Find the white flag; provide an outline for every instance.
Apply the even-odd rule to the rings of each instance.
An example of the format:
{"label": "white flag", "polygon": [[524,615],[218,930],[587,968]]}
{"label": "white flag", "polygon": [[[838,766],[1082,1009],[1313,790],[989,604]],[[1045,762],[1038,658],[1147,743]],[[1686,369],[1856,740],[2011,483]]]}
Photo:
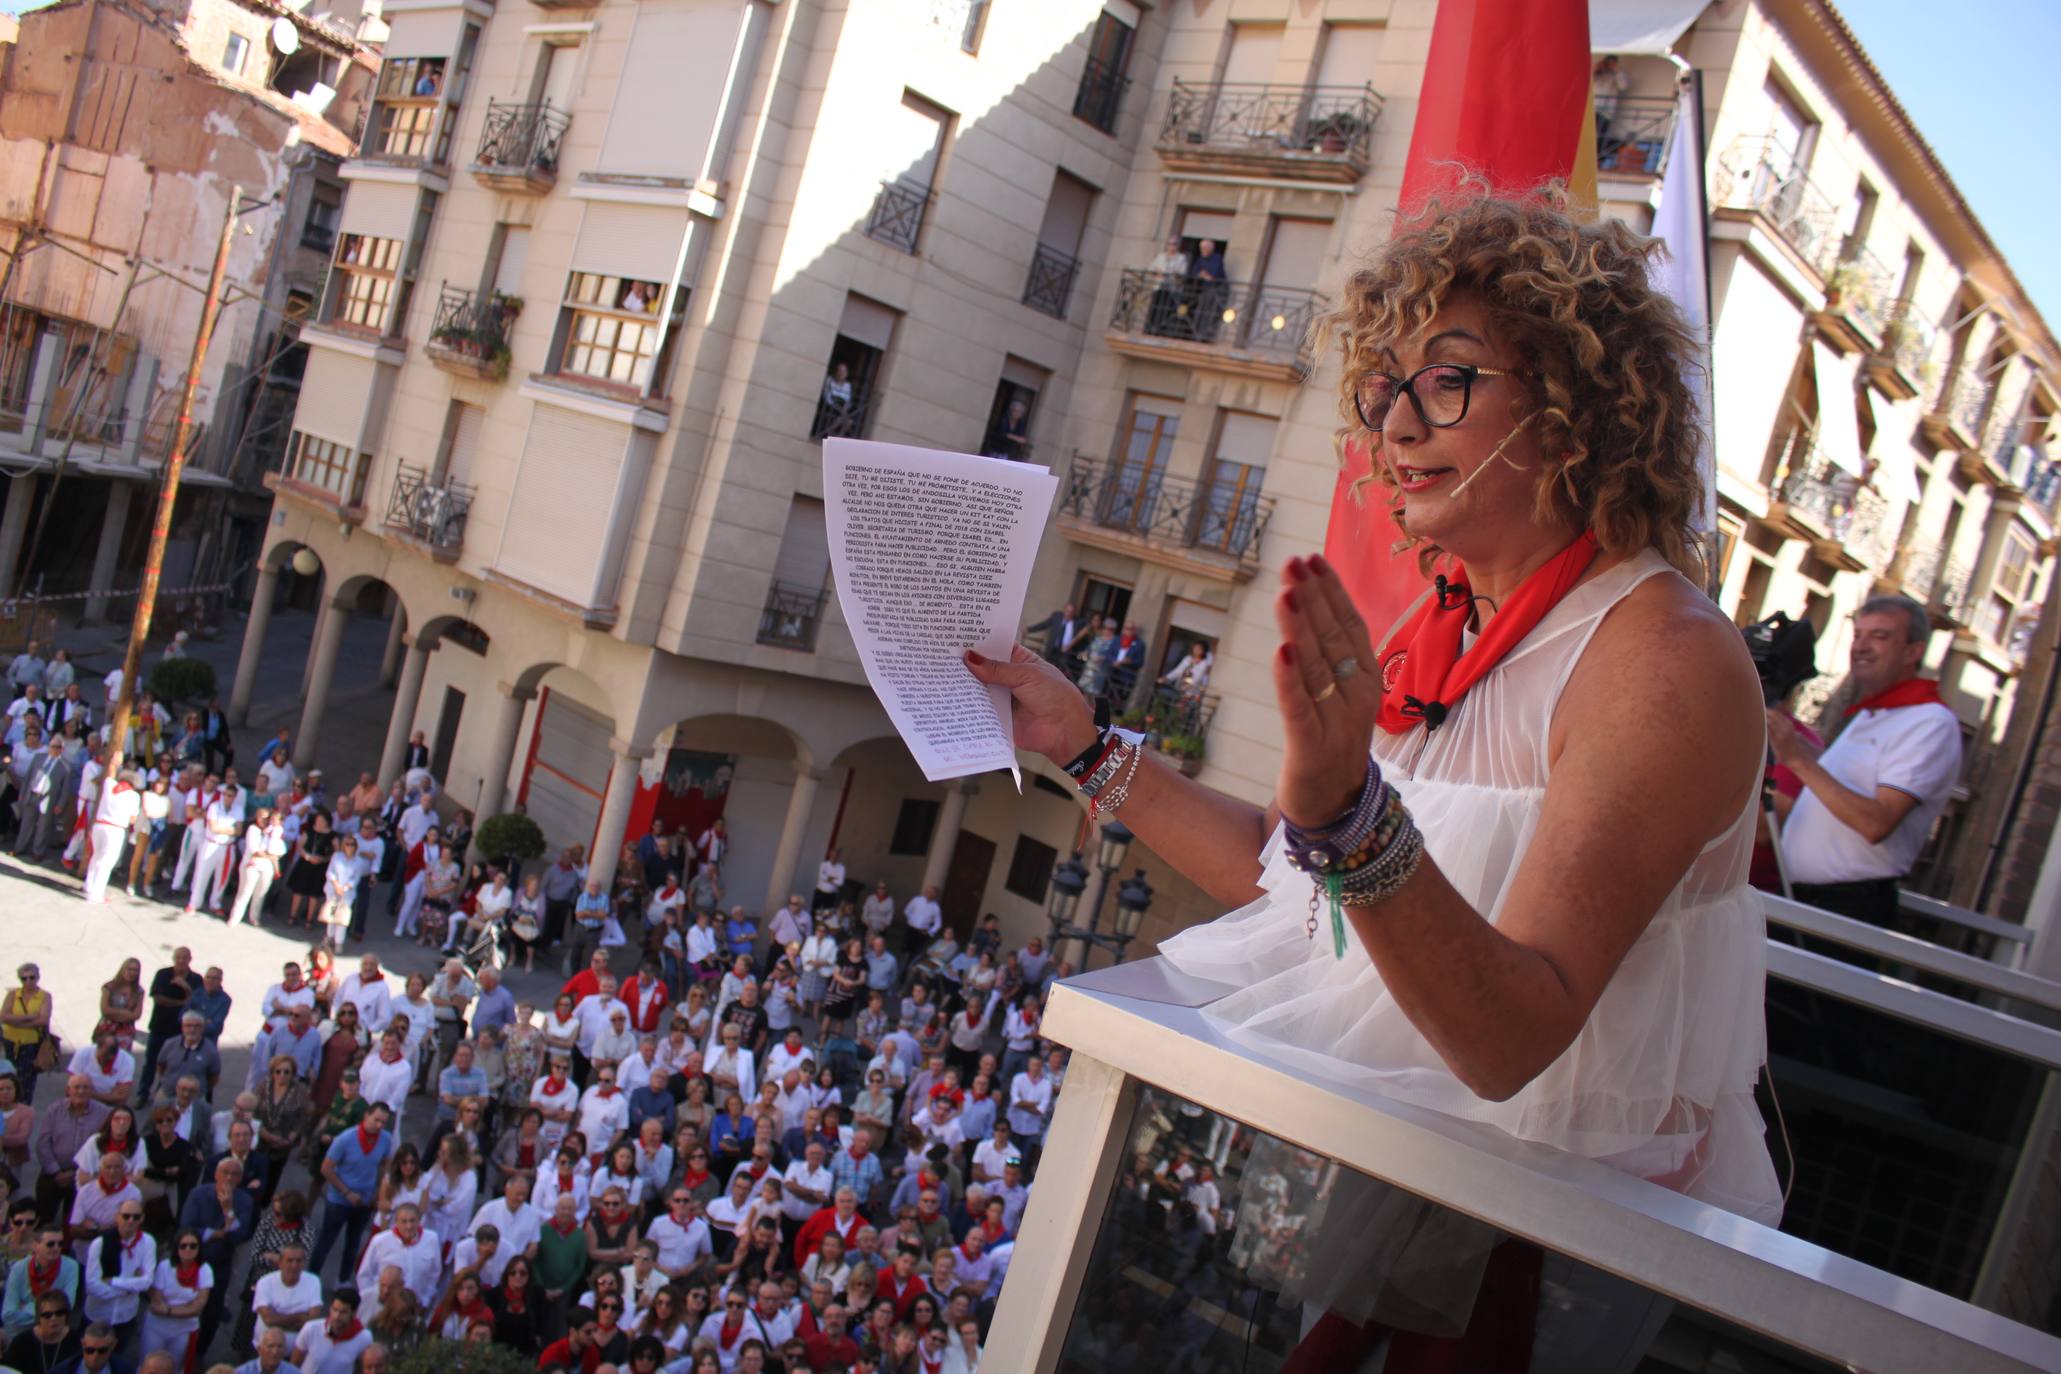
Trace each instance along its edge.
{"label": "white flag", "polygon": [[1707,234],[1708,216],[1699,102],[1694,85],[1685,81],[1681,87],[1652,233],[1666,245],[1665,260],[1654,267],[1654,283],[1678,305],[1697,342],[1697,377],[1690,382],[1698,403],[1698,466],[1702,477],[1703,503],[1696,523],[1706,535],[1715,530],[1716,507],[1711,374],[1711,323],[1708,285]]}

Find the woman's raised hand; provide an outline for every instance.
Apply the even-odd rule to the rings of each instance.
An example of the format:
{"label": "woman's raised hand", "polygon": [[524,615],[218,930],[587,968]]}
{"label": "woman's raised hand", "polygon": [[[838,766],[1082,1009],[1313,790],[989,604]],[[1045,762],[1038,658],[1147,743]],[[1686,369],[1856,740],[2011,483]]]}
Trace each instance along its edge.
{"label": "woman's raised hand", "polygon": [[1374,660],[1368,632],[1336,571],[1320,556],[1292,559],[1283,568],[1275,609],[1283,642],[1274,658],[1274,681],[1283,722],[1284,746],[1276,799],[1284,818],[1307,828],[1328,824],[1350,809],[1363,784],[1380,695],[1379,667]]}
{"label": "woman's raised hand", "polygon": [[1013,701],[1014,746],[1043,756],[1060,765],[1068,763],[1095,741],[1094,710],[1078,687],[1039,655],[1021,645],[1014,645],[1007,664],[968,650],[963,658],[976,680],[1009,688]]}

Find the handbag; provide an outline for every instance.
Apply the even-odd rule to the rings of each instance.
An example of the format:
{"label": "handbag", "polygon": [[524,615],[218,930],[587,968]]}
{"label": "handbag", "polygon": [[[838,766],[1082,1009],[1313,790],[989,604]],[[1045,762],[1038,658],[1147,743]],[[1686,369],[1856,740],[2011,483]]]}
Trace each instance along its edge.
{"label": "handbag", "polygon": [[38,1044],[33,1061],[36,1069],[39,1073],[53,1071],[59,1063],[60,1050],[59,1037],[52,1033],[45,1033]]}

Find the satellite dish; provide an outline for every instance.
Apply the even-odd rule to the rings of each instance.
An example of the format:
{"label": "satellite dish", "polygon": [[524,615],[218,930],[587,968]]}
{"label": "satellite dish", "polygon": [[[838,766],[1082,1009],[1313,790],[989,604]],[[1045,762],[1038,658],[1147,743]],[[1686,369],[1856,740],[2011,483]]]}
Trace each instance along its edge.
{"label": "satellite dish", "polygon": [[289,18],[282,16],[275,19],[270,32],[272,46],[282,55],[291,55],[296,52],[300,44],[298,30]]}

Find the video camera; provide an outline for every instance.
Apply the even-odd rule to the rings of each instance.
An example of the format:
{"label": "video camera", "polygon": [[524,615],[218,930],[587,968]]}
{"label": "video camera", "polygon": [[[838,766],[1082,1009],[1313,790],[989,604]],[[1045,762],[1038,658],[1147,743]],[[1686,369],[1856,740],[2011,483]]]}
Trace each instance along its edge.
{"label": "video camera", "polygon": [[1743,628],[1742,632],[1761,683],[1765,706],[1773,707],[1799,685],[1818,675],[1815,659],[1816,629],[1810,621],[1793,619],[1785,613],[1779,612]]}

